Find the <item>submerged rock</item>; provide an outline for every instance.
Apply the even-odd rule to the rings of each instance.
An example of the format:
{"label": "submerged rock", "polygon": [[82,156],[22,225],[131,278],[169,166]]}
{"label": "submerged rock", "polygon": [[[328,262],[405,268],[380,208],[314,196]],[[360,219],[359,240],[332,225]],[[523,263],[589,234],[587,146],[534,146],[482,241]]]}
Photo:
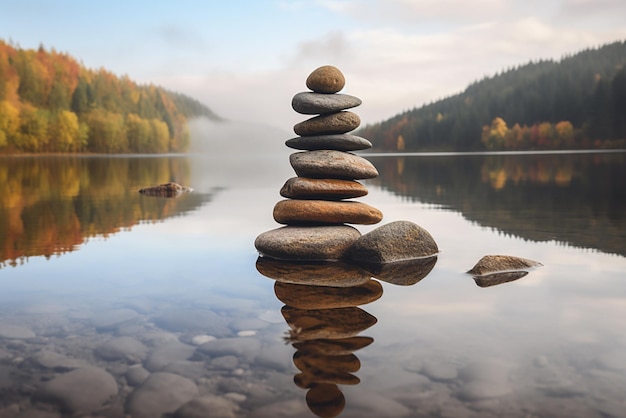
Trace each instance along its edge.
{"label": "submerged rock", "polygon": [[488,255],[483,257],[482,257],[474,267],[467,272],[471,274],[480,276],[491,273],[510,271],[521,270],[533,267],[542,266],[542,264],[536,261],[531,260],[518,257],[503,255]]}
{"label": "submerged rock", "polygon": [[133,391],[127,401],[127,407],[128,411],[133,417],[142,418],[162,417],[164,414],[173,412],[194,398],[198,393],[198,388],[194,382],[186,378],[171,373],[160,372],[151,374],[140,387]]}
{"label": "submerged rock", "polygon": [[114,378],[104,370],[96,367],[84,367],[61,375],[43,384],[36,394],[36,399],[47,402],[52,402],[58,404],[63,411],[82,416],[91,414],[103,408],[106,402],[118,394],[118,387]]}
{"label": "submerged rock", "polygon": [[347,253],[347,259],[353,262],[369,264],[381,264],[408,260],[435,255],[439,251],[436,243],[428,231],[418,225],[408,221],[395,221],[375,229],[356,240]]}
{"label": "submerged rock", "polygon": [[192,191],[192,189],[188,187],[182,186],[176,183],[170,182],[169,183],[159,184],[161,185],[152,186],[140,189],[138,192],[149,196],[164,197],[177,197],[186,192]]}

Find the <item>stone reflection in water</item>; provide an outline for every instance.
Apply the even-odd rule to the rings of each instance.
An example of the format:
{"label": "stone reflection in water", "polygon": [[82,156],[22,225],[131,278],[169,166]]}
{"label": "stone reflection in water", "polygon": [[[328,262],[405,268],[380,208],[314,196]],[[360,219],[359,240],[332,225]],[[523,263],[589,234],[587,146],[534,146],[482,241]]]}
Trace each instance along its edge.
{"label": "stone reflection in water", "polygon": [[473,277],[476,284],[480,287],[488,287],[500,284],[511,282],[519,279],[524,277],[529,273],[526,271],[515,271],[511,272],[494,273],[482,276],[475,276]]}
{"label": "stone reflection in water", "polygon": [[357,306],[372,302],[382,296],[383,290],[381,284],[359,268],[342,262],[299,263],[259,257],[257,261],[257,270],[262,274],[275,280],[275,295],[286,305],[280,310],[290,328],[288,339],[296,350],[292,361],[300,372],[294,376],[294,382],[299,388],[307,389],[306,402],[312,412],[321,417],[335,417],[343,411],[347,402],[338,385],[356,385],[361,381],[355,374],[362,365],[354,352],[373,343],[373,338],[357,335],[377,323],[376,318]]}

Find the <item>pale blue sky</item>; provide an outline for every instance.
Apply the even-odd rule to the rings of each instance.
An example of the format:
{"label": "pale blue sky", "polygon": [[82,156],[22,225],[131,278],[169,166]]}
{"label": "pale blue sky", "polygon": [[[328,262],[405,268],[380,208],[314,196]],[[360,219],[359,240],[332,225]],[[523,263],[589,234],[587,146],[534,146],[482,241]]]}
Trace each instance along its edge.
{"label": "pale blue sky", "polygon": [[104,67],[118,74],[124,74],[141,83],[154,83],[192,96],[204,102],[217,113],[227,118],[265,123],[290,131],[292,125],[305,118],[291,110],[290,103],[293,94],[306,89],[303,81],[314,68],[326,64],[336,65],[344,72],[347,82],[345,92],[359,96],[364,104],[356,109],[365,124],[380,121],[400,112],[460,91],[469,83],[497,71],[538,58],[559,58],[564,54],[626,38],[626,2],[619,0],[354,0],[299,1],[277,0],[237,1],[134,1],[0,0],[0,38],[13,41],[25,48],[35,48],[40,44],[70,54],[91,68]]}

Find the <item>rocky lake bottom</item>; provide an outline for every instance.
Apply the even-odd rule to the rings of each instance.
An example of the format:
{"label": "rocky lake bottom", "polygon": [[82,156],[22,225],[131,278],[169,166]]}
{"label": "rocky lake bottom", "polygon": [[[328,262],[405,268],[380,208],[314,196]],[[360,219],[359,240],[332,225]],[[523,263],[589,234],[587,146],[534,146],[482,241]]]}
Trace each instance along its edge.
{"label": "rocky lake bottom", "polygon": [[[622,159],[596,156],[553,161],[551,175],[539,175],[531,156],[509,156],[501,161],[479,156],[453,158],[454,167],[465,167],[466,175],[455,174],[450,161],[435,157],[372,157],[381,178],[366,183],[370,194],[359,199],[384,211],[383,223],[407,219],[429,230],[441,250],[418,281],[395,281],[401,272],[377,271],[354,287],[317,289],[270,278],[252,243],[258,234],[277,226],[270,217],[281,184],[291,175],[285,159],[249,171],[250,177],[236,179],[237,168],[216,160],[171,158],[97,162],[119,172],[117,164],[160,165],[165,159],[172,172],[188,173],[175,179],[194,191],[168,201],[135,193],[148,179],[122,175],[129,183],[82,198],[80,186],[38,195],[45,204],[39,207],[22,197],[19,215],[14,200],[2,202],[3,218],[24,220],[20,235],[4,225],[5,237],[18,237],[7,248],[22,250],[24,257],[4,256],[0,278],[0,417],[40,418],[77,417],[305,417],[309,416],[374,417],[623,417],[626,410],[626,336],[622,331],[626,296],[623,194],[616,185],[624,171]],[[485,254],[507,254],[537,260],[544,265],[523,275],[488,281],[465,273]],[[30,217],[40,220],[36,229],[48,231],[26,248]],[[583,188],[592,171],[602,176],[603,187]],[[106,174],[82,161],[70,171]],[[70,243],[52,247],[44,238],[57,232],[56,242],[71,238]],[[447,175],[429,177],[432,172],[447,173],[462,184],[447,183]],[[65,170],[47,162],[47,173]],[[374,227],[357,227],[365,233]],[[85,184],[98,185],[95,177]]]}

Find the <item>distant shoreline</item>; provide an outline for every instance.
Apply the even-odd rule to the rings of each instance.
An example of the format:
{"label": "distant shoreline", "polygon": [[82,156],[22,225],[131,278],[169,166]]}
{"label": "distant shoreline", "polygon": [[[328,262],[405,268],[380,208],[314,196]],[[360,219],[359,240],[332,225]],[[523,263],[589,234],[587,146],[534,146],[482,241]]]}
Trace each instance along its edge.
{"label": "distant shoreline", "polygon": [[527,155],[572,154],[582,154],[605,153],[625,153],[626,149],[619,148],[621,149],[604,149],[560,150],[540,150],[518,151],[479,151],[457,152],[453,151],[439,152],[373,152],[360,152],[359,155],[366,157],[387,157],[410,156],[458,156],[473,155],[477,156],[492,155]]}

